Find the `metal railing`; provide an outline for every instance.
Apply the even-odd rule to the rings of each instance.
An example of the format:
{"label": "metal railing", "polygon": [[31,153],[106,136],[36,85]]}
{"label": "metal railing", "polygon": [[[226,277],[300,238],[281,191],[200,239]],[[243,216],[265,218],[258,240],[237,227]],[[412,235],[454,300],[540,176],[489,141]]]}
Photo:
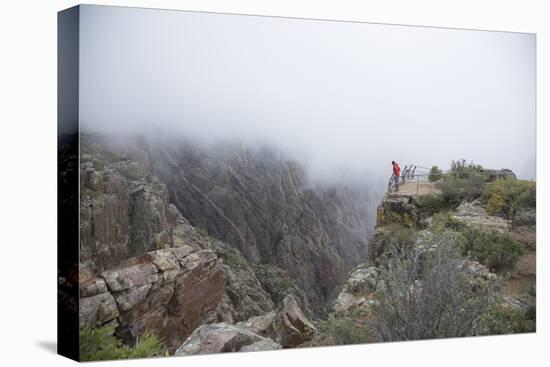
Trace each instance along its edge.
{"label": "metal railing", "polygon": [[[429,179],[431,168],[410,164],[412,165],[405,165],[397,181],[394,173],[389,177],[387,193],[399,192],[399,185],[402,185],[413,180],[416,180],[416,191],[418,196],[420,184],[422,182],[430,181]],[[507,169],[493,170],[495,169],[486,169],[481,167],[477,169],[468,171],[468,168],[460,170],[449,170],[451,171],[440,170],[437,173],[433,172],[431,174],[442,177],[448,175],[455,175],[458,177],[464,177],[472,174],[485,175],[487,180],[492,180],[498,178],[511,178],[516,179],[515,175],[511,170]]]}

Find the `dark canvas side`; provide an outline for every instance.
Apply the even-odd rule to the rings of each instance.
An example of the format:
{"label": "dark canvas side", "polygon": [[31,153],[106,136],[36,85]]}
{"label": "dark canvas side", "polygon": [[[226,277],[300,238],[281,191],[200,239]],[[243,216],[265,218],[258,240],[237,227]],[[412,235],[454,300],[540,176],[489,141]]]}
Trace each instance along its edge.
{"label": "dark canvas side", "polygon": [[58,205],[57,232],[58,236],[57,269],[58,295],[57,348],[59,354],[75,360],[79,360],[79,346],[78,307],[79,303],[78,278],[79,248],[79,134],[79,6],[58,12],[58,182]]}

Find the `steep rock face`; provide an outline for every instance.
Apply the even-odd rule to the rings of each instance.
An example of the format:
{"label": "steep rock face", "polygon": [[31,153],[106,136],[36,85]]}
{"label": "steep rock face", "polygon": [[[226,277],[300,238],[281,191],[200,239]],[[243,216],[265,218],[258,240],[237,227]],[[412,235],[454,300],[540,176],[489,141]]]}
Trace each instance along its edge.
{"label": "steep rock face", "polygon": [[116,333],[130,344],[134,342],[137,336],[147,330],[161,336],[170,348],[176,348],[202,322],[203,318],[221,302],[224,290],[225,274],[213,251],[192,246],[183,246],[148,253],[137,257],[128,259],[119,267],[104,271],[98,277],[83,278],[80,287],[81,296],[80,317],[81,327],[114,322],[118,325]]}
{"label": "steep rock face", "polygon": [[84,135],[81,139],[81,201],[80,205],[81,221],[80,229],[81,237],[81,270],[94,275],[124,264],[126,259],[159,249],[175,247],[188,246],[212,250],[220,261],[226,275],[226,281],[223,299],[216,310],[209,313],[207,320],[236,322],[273,310],[273,302],[256,277],[253,270],[242,256],[239,251],[210,236],[203,231],[197,231],[168,200],[168,191],[165,185],[153,174],[148,147],[143,141],[133,139],[129,145],[128,140],[118,141],[109,137]]}
{"label": "steep rock face", "polygon": [[86,270],[97,272],[117,266],[122,260],[154,250],[171,246],[172,239],[171,231],[175,223],[175,212],[169,208],[167,190],[164,184],[155,176],[148,174],[146,170],[135,161],[111,152],[98,144],[83,138],[81,142],[80,191],[80,261]]}
{"label": "steep rock face", "polygon": [[226,284],[224,296],[222,303],[217,307],[216,320],[234,323],[242,321],[254,316],[263,314],[274,309],[274,304],[269,294],[263,287],[245,258],[240,253],[237,249],[228,246],[219,241],[213,240],[209,245],[221,260],[226,276]]}
{"label": "steep rock face", "polygon": [[205,229],[208,233],[237,248],[252,263],[270,263],[288,272],[300,288],[306,290],[314,309],[320,312],[336,286],[344,280],[347,268],[365,259],[367,250],[368,202],[359,190],[342,187],[322,188],[308,187],[303,170],[296,164],[269,150],[263,149],[245,149],[239,146],[225,146],[211,150],[180,142],[150,149],[153,156],[152,161],[157,173],[169,189],[170,199],[193,225]]}
{"label": "steep rock face", "polygon": [[381,227],[392,224],[399,224],[411,228],[417,227],[421,219],[424,219],[421,211],[419,208],[416,197],[409,195],[403,195],[392,193],[391,195],[386,194],[377,209],[377,214],[376,227]]}
{"label": "steep rock face", "polygon": [[83,136],[81,143],[81,195],[80,199],[81,227],[81,265],[78,280],[80,284],[80,327],[111,323],[117,327],[117,334],[130,343],[143,331],[148,330],[161,335],[170,346],[177,346],[198,325],[209,322],[227,321],[233,323],[272,311],[274,304],[245,258],[234,248],[195,228],[181,214],[176,207],[168,202],[168,192],[165,185],[153,174],[146,145],[133,143],[129,146],[92,136]]}

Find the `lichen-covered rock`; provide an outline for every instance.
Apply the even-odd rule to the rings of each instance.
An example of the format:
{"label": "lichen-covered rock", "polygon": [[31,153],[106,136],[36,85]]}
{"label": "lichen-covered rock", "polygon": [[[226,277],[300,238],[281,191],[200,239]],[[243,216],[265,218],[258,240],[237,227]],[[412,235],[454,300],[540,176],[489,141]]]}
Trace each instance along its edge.
{"label": "lichen-covered rock", "polygon": [[421,218],[419,214],[418,208],[412,196],[404,195],[388,195],[386,194],[380,205],[377,209],[377,216],[376,227],[380,227],[392,224],[399,224],[409,228],[413,228],[417,226]]}
{"label": "lichen-covered rock", "polygon": [[376,291],[378,280],[379,271],[376,267],[363,264],[351,271],[345,284],[332,305],[332,310],[335,312],[344,312],[350,310],[355,309],[364,305],[372,298],[372,294]]}
{"label": "lichen-covered rock", "polygon": [[488,215],[483,206],[479,200],[475,200],[471,202],[462,202],[460,205],[452,215],[453,218],[464,224],[481,230],[503,232],[511,230],[511,222],[501,217]]}
{"label": "lichen-covered rock", "polygon": [[258,335],[243,327],[232,325],[225,323],[219,323],[200,326],[192,334],[175,352],[176,357],[177,356],[228,352],[249,351],[272,350],[281,348],[281,346],[271,340]]}
{"label": "lichen-covered rock", "polygon": [[118,292],[132,288],[134,289],[138,287],[153,283],[158,281],[158,269],[153,263],[140,263],[135,265],[131,265],[123,268],[105,271],[101,275],[105,281],[110,290],[114,292]]}
{"label": "lichen-covered rock", "polygon": [[89,297],[81,298],[79,306],[79,323],[81,328],[86,327],[92,327],[97,324],[103,324],[115,319],[119,314],[119,312],[113,296],[109,293],[101,293]]}
{"label": "lichen-covered rock", "polygon": [[375,290],[379,271],[375,266],[371,266],[369,267],[359,267],[355,269],[351,272],[349,277],[347,281],[347,286],[348,290],[354,293],[362,292],[367,293],[373,292]]}

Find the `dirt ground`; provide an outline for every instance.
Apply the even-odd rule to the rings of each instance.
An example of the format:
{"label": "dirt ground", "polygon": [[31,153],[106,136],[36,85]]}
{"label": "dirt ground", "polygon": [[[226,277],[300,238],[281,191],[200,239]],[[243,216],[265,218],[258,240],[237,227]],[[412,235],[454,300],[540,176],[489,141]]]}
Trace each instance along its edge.
{"label": "dirt ground", "polygon": [[406,182],[405,184],[400,184],[398,192],[393,192],[389,195],[395,196],[399,196],[403,195],[404,196],[423,195],[440,193],[440,190],[436,187],[434,182],[422,181],[419,182],[411,180]]}

